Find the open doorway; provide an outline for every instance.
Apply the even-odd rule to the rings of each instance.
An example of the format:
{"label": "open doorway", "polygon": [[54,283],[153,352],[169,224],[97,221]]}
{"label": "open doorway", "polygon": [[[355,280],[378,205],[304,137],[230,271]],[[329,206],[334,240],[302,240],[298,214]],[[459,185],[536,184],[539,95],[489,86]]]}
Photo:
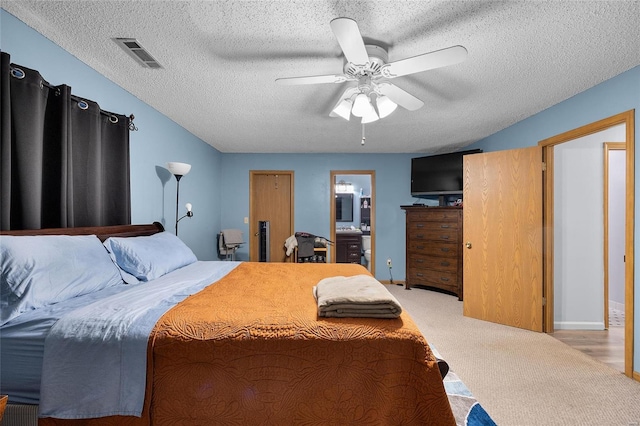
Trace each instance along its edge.
{"label": "open doorway", "polygon": [[[339,262],[359,263],[366,267],[375,277],[375,170],[331,170],[330,175],[330,238],[335,244],[335,248],[330,254],[332,263]],[[339,205],[340,211],[336,210]]]}
{"label": "open doorway", "polygon": [[[593,207],[602,218],[594,222],[595,226],[586,233],[598,236],[598,241],[603,241],[604,219],[603,174],[602,143],[608,140],[625,140],[625,152],[624,247],[624,282],[625,304],[623,343],[613,343],[624,347],[624,374],[633,377],[633,303],[634,275],[633,253],[634,189],[634,111],[631,110],[556,136],[540,142],[547,167],[545,179],[545,294],[547,301],[545,331],[552,333],[559,338],[564,334],[569,334],[567,343],[592,344],[593,348],[581,348],[586,352],[594,353],[595,348],[605,354],[614,347],[603,347],[603,341],[598,338],[598,333],[609,336],[605,326],[605,302],[603,278],[598,282],[598,277],[604,277],[604,242],[590,244],[583,242],[576,245],[572,238],[566,238],[561,232],[589,214],[584,207]],[[581,139],[596,144],[600,157],[599,167],[592,168],[591,176],[597,169],[601,184],[591,187],[591,197],[588,202],[572,201],[572,194],[580,188],[565,190],[558,186],[559,181],[569,178],[576,179],[575,173],[559,167],[565,146],[570,147],[567,143]],[[571,271],[580,269],[579,274],[586,269],[575,265],[595,265],[600,268],[590,290],[590,295],[585,298],[584,281],[571,275]],[[581,255],[588,249],[600,250],[600,254],[590,260],[574,258]],[[565,152],[569,164],[585,161],[581,157]],[[620,138],[610,138],[606,132],[616,128],[620,128]],[[570,208],[576,208],[572,214],[555,208],[563,202]],[[574,246],[563,246],[563,240],[571,241]],[[582,151],[581,155],[592,155],[593,150],[588,153]],[[602,138],[593,142],[593,136]],[[592,315],[586,319],[579,315]],[[592,322],[592,327],[583,325]],[[581,311],[586,305],[591,307]]]}

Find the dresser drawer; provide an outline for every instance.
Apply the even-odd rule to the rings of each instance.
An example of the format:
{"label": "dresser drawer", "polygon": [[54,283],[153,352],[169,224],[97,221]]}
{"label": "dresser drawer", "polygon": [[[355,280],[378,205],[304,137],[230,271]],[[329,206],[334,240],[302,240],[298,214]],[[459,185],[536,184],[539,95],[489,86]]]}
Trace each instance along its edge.
{"label": "dresser drawer", "polygon": [[452,243],[446,243],[440,242],[436,244],[428,241],[412,241],[407,242],[407,254],[409,258],[413,254],[417,254],[429,256],[457,258],[460,249],[458,244]]}
{"label": "dresser drawer", "polygon": [[458,263],[457,258],[427,256],[415,255],[410,255],[407,262],[407,267],[413,269],[431,269],[446,272],[457,273],[458,267]]}
{"label": "dresser drawer", "polygon": [[421,240],[443,242],[458,242],[459,234],[458,229],[434,228],[427,228],[423,229],[409,229],[409,239],[418,241]]}
{"label": "dresser drawer", "polygon": [[422,269],[409,269],[407,272],[407,283],[410,285],[418,285],[431,286],[446,290],[457,292],[458,288],[457,274],[453,273]]}
{"label": "dresser drawer", "polygon": [[427,209],[419,211],[412,211],[407,213],[407,219],[409,222],[414,221],[445,222],[456,222],[459,220],[461,211],[457,209],[443,209],[431,210]]}

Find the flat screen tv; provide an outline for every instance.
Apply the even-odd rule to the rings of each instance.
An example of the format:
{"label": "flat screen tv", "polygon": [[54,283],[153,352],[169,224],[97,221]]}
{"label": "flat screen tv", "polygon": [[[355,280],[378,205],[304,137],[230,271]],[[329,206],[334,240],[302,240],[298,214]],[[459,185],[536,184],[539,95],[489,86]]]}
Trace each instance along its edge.
{"label": "flat screen tv", "polygon": [[483,150],[477,149],[422,157],[412,158],[411,169],[411,195],[417,197],[435,195],[446,195],[461,194],[463,191],[463,156],[469,154],[479,153]]}

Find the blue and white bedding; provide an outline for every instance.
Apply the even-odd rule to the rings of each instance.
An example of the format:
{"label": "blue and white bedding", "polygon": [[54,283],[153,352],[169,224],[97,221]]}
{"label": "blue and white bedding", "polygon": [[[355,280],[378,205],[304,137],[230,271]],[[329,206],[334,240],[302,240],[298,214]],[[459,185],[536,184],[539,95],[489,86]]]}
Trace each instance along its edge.
{"label": "blue and white bedding", "polygon": [[[220,279],[236,267],[240,262],[197,261],[192,252],[176,237],[167,232],[148,237],[131,237],[121,241],[105,241],[104,246],[96,236],[2,236],[0,243],[0,307],[3,311],[0,332],[0,394],[10,394],[12,403],[40,404],[40,415],[69,419],[98,417],[112,415],[141,415],[146,383],[147,344],[149,335],[158,319],[174,305]],[[123,277],[130,273],[137,279],[124,282]],[[127,259],[126,271],[117,256]],[[178,253],[171,258],[167,253]]]}
{"label": "blue and white bedding", "polygon": [[45,340],[40,407],[40,416],[62,418],[89,418],[116,415],[141,416],[146,384],[146,366],[148,338],[157,320],[174,305],[221,278],[237,266],[239,262],[225,262],[211,261],[193,263],[149,282],[129,287],[124,291],[69,312],[59,319],[49,332]]}

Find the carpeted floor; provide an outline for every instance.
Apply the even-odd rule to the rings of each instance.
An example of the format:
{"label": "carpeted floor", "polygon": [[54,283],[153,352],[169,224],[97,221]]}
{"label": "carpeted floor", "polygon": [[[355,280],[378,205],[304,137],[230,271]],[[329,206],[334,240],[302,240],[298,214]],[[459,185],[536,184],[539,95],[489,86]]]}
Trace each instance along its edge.
{"label": "carpeted floor", "polygon": [[462,315],[462,304],[456,297],[423,289],[404,290],[404,286],[388,285],[389,289],[412,317],[431,345],[435,347],[495,422],[499,425],[525,426],[530,425],[640,425],[640,383],[547,335],[468,318]]}
{"label": "carpeted floor", "polygon": [[[461,379],[450,369],[443,381],[447,395],[455,417],[457,426],[495,426],[495,422],[473,395]],[[442,358],[441,354],[432,345],[432,350],[438,358]]]}

